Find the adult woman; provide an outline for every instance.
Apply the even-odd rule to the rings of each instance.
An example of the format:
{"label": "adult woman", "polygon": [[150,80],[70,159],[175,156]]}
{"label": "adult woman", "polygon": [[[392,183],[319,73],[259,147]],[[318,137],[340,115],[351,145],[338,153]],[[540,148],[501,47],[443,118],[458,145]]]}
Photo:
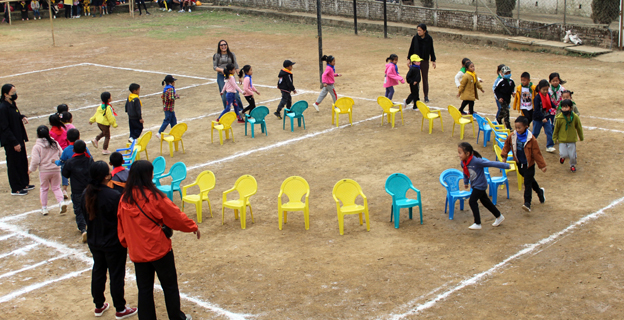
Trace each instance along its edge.
{"label": "adult woman", "polygon": [[138,313],[136,308],[125,307],[126,301],[124,297],[124,284],[127,249],[120,244],[117,232],[117,210],[121,194],[106,185],[111,178],[110,169],[107,163],[103,161],[97,161],[89,168],[90,180],[82,197],[82,211],[87,222],[87,241],[94,260],[92,272],[91,290],[95,307],[95,315],[100,316],[109,308],[109,304],[105,302],[105,285],[108,271],[110,275],[110,291],[116,311],[116,319],[123,319]]}
{"label": "adult woman", "polygon": [[429,60],[435,70],[436,66],[436,58],[434,50],[433,41],[432,37],[428,34],[426,25],[421,23],[417,27],[417,35],[413,37],[407,58],[408,60],[408,69],[411,64],[411,60],[410,59],[411,55],[416,54],[423,60],[420,65],[422,77],[422,85],[425,98],[425,102],[429,102],[428,96],[429,90],[428,76],[429,68]]}
{"label": "adult woman", "polygon": [[170,240],[161,226],[165,225],[174,230],[195,233],[200,239],[200,232],[196,224],[183,213],[161,192],[155,186],[152,181],[153,173],[153,166],[149,161],[139,160],[132,164],[124,192],[118,208],[118,234],[121,245],[128,248],[130,259],[135,263],[136,279],[139,297],[138,301],[139,319],[156,319],[153,293],[154,285],[154,272],[158,277],[164,293],[167,312],[170,320],[190,319],[190,315],[185,315],[180,309],[180,301],[174,257]]}
{"label": "adult woman", "polygon": [[28,141],[28,137],[24,125],[28,123],[28,119],[22,115],[16,105],[15,101],[18,97],[15,87],[11,84],[4,84],[1,89],[0,112],[0,144],[5,150],[9,183],[11,187],[11,195],[15,195],[20,196],[27,195],[29,190],[33,190],[35,186],[30,184],[28,172],[28,159],[24,142]]}
{"label": "adult woman", "polygon": [[[235,70],[234,74],[238,74],[239,65],[238,66],[235,54],[230,51],[228,43],[224,40],[220,40],[219,43],[217,52],[213,56],[213,68],[217,73],[217,81],[219,89],[220,94],[225,84],[224,70],[227,65],[231,63],[235,66]],[[239,110],[242,110],[242,103],[238,91],[235,95],[236,106],[234,107]],[[224,109],[226,106],[226,102],[225,95],[221,96]]]}

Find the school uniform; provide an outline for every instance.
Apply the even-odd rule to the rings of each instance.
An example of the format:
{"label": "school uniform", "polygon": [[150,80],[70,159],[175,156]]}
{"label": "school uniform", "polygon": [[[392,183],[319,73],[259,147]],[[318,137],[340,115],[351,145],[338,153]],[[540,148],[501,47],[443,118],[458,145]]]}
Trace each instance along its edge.
{"label": "school uniform", "polygon": [[125,110],[128,115],[129,123],[130,134],[130,138],[135,140],[139,138],[143,130],[144,126],[141,122],[142,118],[142,103],[138,95],[131,93],[127,99],[125,107]]}
{"label": "school uniform", "polygon": [[514,93],[515,87],[515,82],[510,78],[503,78],[496,86],[494,91],[497,98],[503,100],[503,102],[500,102],[500,109],[497,118],[498,124],[505,124],[506,128],[511,130],[511,127],[509,117],[509,112],[512,94]]}
{"label": "school uniform", "polygon": [[582,125],[579,116],[571,112],[569,116],[567,117],[562,113],[556,116],[555,121],[555,128],[553,134],[553,141],[559,143],[560,158],[570,158],[570,166],[575,166],[577,162],[576,148],[577,136],[580,141],[584,140]]}
{"label": "school uniform", "polygon": [[414,103],[414,108],[416,108],[416,101],[420,101],[419,94],[419,84],[421,81],[421,70],[419,65],[411,65],[406,76],[406,80],[409,85],[410,89],[410,94],[406,100],[406,104]]}
{"label": "school uniform", "polygon": [[517,131],[513,131],[507,138],[501,153],[501,158],[505,159],[510,151],[512,151],[514,160],[516,162],[518,171],[524,178],[524,202],[530,204],[532,200],[532,194],[531,190],[535,191],[540,199],[540,202],[543,202],[543,192],[534,178],[535,172],[535,163],[541,169],[546,167],[546,163],[541,153],[536,137],[527,128],[526,132],[526,137],[519,139]]}
{"label": "school uniform", "polygon": [[516,89],[513,106],[513,110],[516,110],[522,113],[522,115],[528,119],[529,127],[533,119],[533,114],[534,110],[533,101],[538,92],[535,85],[530,82],[527,87],[520,85],[517,86]]}

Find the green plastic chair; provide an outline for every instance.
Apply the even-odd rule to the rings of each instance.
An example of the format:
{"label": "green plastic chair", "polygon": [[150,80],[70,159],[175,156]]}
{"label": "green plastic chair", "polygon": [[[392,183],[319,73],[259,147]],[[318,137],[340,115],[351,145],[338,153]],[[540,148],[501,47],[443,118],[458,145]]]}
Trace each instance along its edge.
{"label": "green plastic chair", "polygon": [[[291,126],[291,132],[295,131],[294,130],[294,119],[296,118],[298,121],[298,127],[302,127],[301,126],[303,120],[303,126],[305,131],[305,121],[303,113],[308,107],[308,102],[301,100],[292,105],[290,109],[285,109],[285,116],[290,118]],[[285,129],[285,117],[283,119],[283,129]]]}
{"label": "green plastic chair", "polygon": [[178,162],[173,165],[168,173],[160,176],[160,179],[167,177],[171,177],[172,180],[170,185],[163,185],[157,186],[158,189],[167,195],[168,198],[173,201],[173,194],[175,191],[179,192],[181,199],[182,197],[182,191],[180,185],[183,180],[186,179],[187,173],[187,169],[184,163]]}
{"label": "green plastic chair", "polygon": [[156,186],[160,186],[160,178],[165,174],[166,166],[166,161],[164,157],[163,156],[159,156],[152,162],[153,168],[153,177],[152,181]]}
{"label": "green plastic chair", "polygon": [[[392,196],[392,204],[391,217],[390,221],[392,222],[394,216],[395,228],[399,229],[400,208],[409,208],[409,219],[412,219],[412,208],[419,205],[420,213],[420,224],[423,224],[421,194],[419,190],[414,187],[410,179],[402,173],[394,173],[387,178],[385,186],[386,192]],[[411,189],[417,193],[417,199],[412,199],[406,198],[406,192]]]}
{"label": "green plastic chair", "polygon": [[265,106],[258,106],[251,111],[249,115],[244,113],[245,119],[245,135],[247,135],[247,124],[249,123],[251,127],[251,135],[253,139],[255,137],[254,132],[254,128],[257,123],[261,126],[261,130],[265,135],[269,135],[268,134],[266,127],[265,117],[269,114],[269,109]]}

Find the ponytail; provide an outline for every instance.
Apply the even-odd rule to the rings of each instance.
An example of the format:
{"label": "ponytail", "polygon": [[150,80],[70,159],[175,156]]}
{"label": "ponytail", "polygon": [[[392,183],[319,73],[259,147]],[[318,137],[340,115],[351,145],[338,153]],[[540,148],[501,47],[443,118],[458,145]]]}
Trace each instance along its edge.
{"label": "ponytail", "polygon": [[225,79],[229,79],[230,76],[234,74],[232,72],[235,68],[234,64],[230,63],[228,64],[227,64],[223,72],[225,77]]}
{"label": "ponytail", "polygon": [[321,57],[321,61],[326,61],[327,65],[328,64],[335,60],[335,57],[331,56],[324,55]]}
{"label": "ponytail", "polygon": [[58,114],[52,114],[49,118],[49,122],[51,126],[65,128],[65,126],[61,119],[60,115]]}
{"label": "ponytail", "polygon": [[238,76],[240,77],[238,78],[241,78],[248,73],[251,68],[251,66],[249,65],[245,65],[239,72]]}
{"label": "ponytail", "polygon": [[91,165],[89,172],[90,176],[90,180],[85,190],[85,206],[90,222],[96,218],[97,206],[97,194],[101,191],[102,187],[102,183],[110,173],[110,169],[107,163],[103,161],[97,161]]}
{"label": "ponytail", "polygon": [[44,125],[42,125],[37,128],[37,137],[40,138],[44,139],[49,143],[52,148],[58,149],[58,143],[53,139],[50,136],[48,127]]}
{"label": "ponytail", "polygon": [[475,150],[474,149],[470,143],[466,142],[463,142],[458,145],[459,149],[460,148],[466,153],[468,153],[478,158],[482,158],[481,154]]}
{"label": "ponytail", "polygon": [[395,54],[391,54],[387,59],[386,57],[386,62],[392,61],[398,59],[398,56]]}

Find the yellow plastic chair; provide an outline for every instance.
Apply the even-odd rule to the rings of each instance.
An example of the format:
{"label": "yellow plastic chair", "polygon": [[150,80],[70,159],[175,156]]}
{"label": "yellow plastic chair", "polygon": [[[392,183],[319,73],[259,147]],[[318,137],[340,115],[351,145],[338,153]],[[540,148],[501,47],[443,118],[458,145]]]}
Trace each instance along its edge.
{"label": "yellow plastic chair", "polygon": [[428,106],[426,106],[423,102],[419,101],[416,102],[419,111],[421,112],[423,116],[421,124],[421,131],[423,130],[424,124],[424,120],[428,118],[429,124],[429,134],[433,133],[432,132],[433,120],[437,118],[439,118],[440,119],[442,132],[443,132],[443,124],[441,116],[441,111],[439,110],[431,111]]}
{"label": "yellow plastic chair", "polygon": [[[234,210],[235,219],[239,219],[238,211],[241,210],[240,220],[242,229],[246,229],[246,208],[248,205],[253,223],[255,223],[253,216],[253,213],[249,198],[257,192],[257,183],[254,177],[250,175],[245,175],[238,178],[233,188],[230,189],[223,192],[222,219],[222,224],[224,224],[224,212],[225,208],[235,209]],[[239,195],[239,200],[227,200],[227,194],[232,192],[237,191]]]}
{"label": "yellow plastic chair", "polygon": [[394,103],[386,97],[381,96],[376,99],[378,104],[383,110],[381,121],[381,125],[383,125],[384,118],[387,114],[387,122],[392,124],[393,129],[395,125],[395,114],[400,111],[402,124],[404,125],[404,121],[402,109],[403,109],[403,104]]}
{"label": "yellow plastic chair", "polygon": [[[210,171],[204,171],[199,174],[195,182],[189,185],[183,186],[182,191],[182,210],[184,213],[185,203],[190,203],[194,204],[196,208],[197,218],[198,223],[202,223],[202,205],[203,201],[207,201],[209,208],[210,212],[210,216],[213,217],[211,208],[211,204],[209,198],[209,192],[215,187],[216,183],[216,179],[214,173]],[[198,185],[199,189],[199,193],[195,194],[187,195],[187,189]]]}
{"label": "yellow plastic chair", "polygon": [[[370,231],[370,225],[368,207],[367,199],[358,183],[350,179],[342,179],[335,184],[332,193],[333,197],[336,202],[340,235],[344,235],[344,215],[351,214],[359,214],[360,221],[360,225],[363,225],[362,214],[363,212],[365,216],[367,231]],[[355,204],[355,200],[359,196],[363,197],[363,205],[359,205]],[[341,208],[340,202],[342,202],[342,206]]]}
{"label": "yellow plastic chair", "polygon": [[147,149],[148,144],[152,137],[152,131],[147,131],[144,135],[139,138],[136,145],[138,150],[137,151],[137,155],[136,159],[140,161],[140,154],[141,152],[145,152],[145,156],[147,161],[149,161]]}
{"label": "yellow plastic chair", "polygon": [[510,130],[506,128],[504,124],[495,124],[487,117],[485,117],[486,120],[492,129],[495,131],[503,133],[510,134]]}
{"label": "yellow plastic chair", "polygon": [[349,121],[351,125],[353,125],[352,118],[352,108],[354,104],[354,99],[347,97],[342,97],[337,100],[332,106],[332,124],[336,123],[337,128],[339,124],[339,114],[349,114]]}
{"label": "yellow plastic chair", "polygon": [[225,132],[226,139],[229,139],[229,135],[228,130],[232,133],[232,140],[234,143],[234,138],[233,131],[231,126],[233,122],[237,120],[237,115],[233,112],[228,112],[221,117],[218,121],[212,121],[211,126],[211,143],[213,143],[213,132],[215,129],[219,132],[220,144],[223,145],[223,132]]}
{"label": "yellow plastic chair", "polygon": [[185,153],[182,137],[187,130],[187,123],[179,123],[171,129],[169,133],[162,132],[160,139],[160,152],[162,156],[162,149],[163,141],[166,141],[169,145],[170,156],[173,157],[173,149],[175,143],[175,151],[178,152],[178,143],[179,141],[182,147],[183,153]]}
{"label": "yellow plastic chair", "polygon": [[504,161],[510,165],[510,169],[506,169],[506,174],[509,175],[509,172],[513,171],[517,172],[516,173],[518,184],[519,192],[520,190],[521,192],[524,181],[523,177],[520,173],[517,165],[515,161],[513,160],[503,160],[502,156],[501,155],[502,151],[500,147],[495,143],[493,147],[498,161],[502,162]]}
{"label": "yellow plastic chair", "polygon": [[456,124],[460,125],[460,138],[462,141],[464,137],[465,127],[466,124],[471,123],[473,132],[473,138],[475,135],[474,120],[473,116],[469,114],[467,115],[462,115],[460,111],[455,107],[449,104],[448,109],[449,113],[455,122],[453,124],[452,137],[454,134],[455,123]]}
{"label": "yellow plastic chair", "polygon": [[[278,197],[278,214],[279,230],[282,230],[282,219],[284,224],[287,223],[287,212],[304,211],[305,230],[309,230],[309,204],[308,200],[310,191],[309,185],[304,178],[297,176],[291,176],[282,183]],[[288,202],[282,205],[282,195],[285,194],[288,198]],[[301,200],[305,195],[305,198],[303,202]]]}

